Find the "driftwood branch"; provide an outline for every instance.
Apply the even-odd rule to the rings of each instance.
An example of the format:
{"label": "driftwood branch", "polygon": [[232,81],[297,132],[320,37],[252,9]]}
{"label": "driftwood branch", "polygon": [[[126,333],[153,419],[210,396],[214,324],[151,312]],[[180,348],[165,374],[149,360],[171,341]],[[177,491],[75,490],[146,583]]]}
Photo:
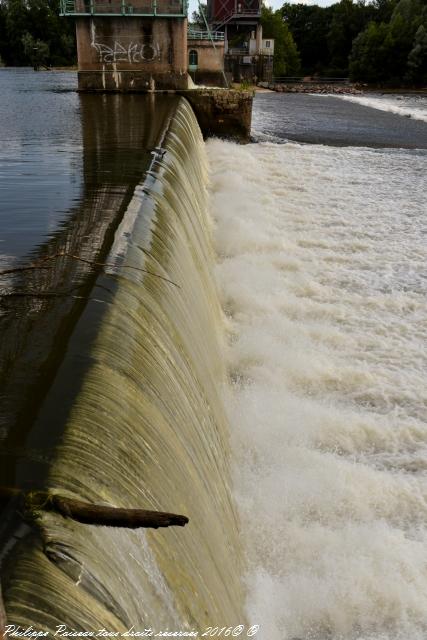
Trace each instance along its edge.
{"label": "driftwood branch", "polygon": [[25,516],[33,520],[38,518],[43,510],[57,513],[63,516],[88,525],[108,526],[128,528],[154,528],[174,526],[185,526],[189,521],[186,516],[172,513],[139,509],[129,509],[100,505],[96,505],[55,494],[44,492],[29,492],[25,493],[17,489],[2,487],[0,491],[0,498],[9,499],[18,497],[22,499],[24,504],[23,511]]}
{"label": "driftwood branch", "polygon": [[64,257],[79,261],[92,266],[116,268],[119,266],[122,268],[134,269],[148,274],[163,280],[179,288],[181,287],[172,280],[143,268],[125,264],[119,265],[112,263],[104,263],[91,260],[66,252],[60,252],[47,256],[32,264],[24,267],[17,267],[1,271],[0,272],[0,276],[2,276],[37,269],[47,269],[52,268],[43,264],[48,261],[61,257]]}
{"label": "driftwood branch", "polygon": [[63,497],[54,494],[49,500],[52,510],[64,516],[85,524],[132,528],[146,527],[150,528],[154,528],[174,526],[183,526],[189,521],[186,516],[164,512],[135,509],[128,509],[97,505],[93,505],[84,502]]}

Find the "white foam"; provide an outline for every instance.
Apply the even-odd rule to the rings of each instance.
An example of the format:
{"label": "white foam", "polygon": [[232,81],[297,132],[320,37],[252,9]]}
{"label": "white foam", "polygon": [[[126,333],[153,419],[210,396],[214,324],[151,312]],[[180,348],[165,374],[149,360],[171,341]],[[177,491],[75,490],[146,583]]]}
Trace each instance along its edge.
{"label": "white foam", "polygon": [[227,392],[234,457],[234,484],[247,552],[248,614],[251,624],[261,624],[258,640],[287,640],[298,638],[317,640],[425,640],[427,633],[427,444],[425,368],[427,364],[426,250],[423,185],[426,155],[419,152],[262,143],[243,147],[216,140],[206,144],[211,165],[211,206],[216,225],[219,279],[231,334],[227,356],[233,383]]}
{"label": "white foam", "polygon": [[403,95],[397,96],[393,95],[381,96],[359,96],[339,94],[334,94],[334,97],[353,102],[369,107],[390,112],[399,115],[427,122],[427,96],[423,95]]}

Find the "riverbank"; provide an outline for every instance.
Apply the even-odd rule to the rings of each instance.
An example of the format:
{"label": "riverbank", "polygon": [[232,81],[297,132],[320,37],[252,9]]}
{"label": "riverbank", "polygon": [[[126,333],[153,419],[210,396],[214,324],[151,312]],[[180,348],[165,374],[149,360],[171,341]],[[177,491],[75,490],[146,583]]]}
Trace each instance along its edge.
{"label": "riverbank", "polygon": [[257,91],[272,91],[288,93],[330,94],[345,95],[361,95],[365,94],[378,93],[387,95],[392,94],[417,95],[427,95],[427,87],[412,88],[402,87],[385,87],[356,83],[335,83],[313,82],[308,82],[283,83],[271,82],[260,82],[257,86]]}
{"label": "riverbank", "polygon": [[324,83],[310,82],[288,83],[261,82],[257,84],[259,88],[282,93],[336,94],[342,94],[359,95],[363,93],[362,89],[358,85],[346,84]]}

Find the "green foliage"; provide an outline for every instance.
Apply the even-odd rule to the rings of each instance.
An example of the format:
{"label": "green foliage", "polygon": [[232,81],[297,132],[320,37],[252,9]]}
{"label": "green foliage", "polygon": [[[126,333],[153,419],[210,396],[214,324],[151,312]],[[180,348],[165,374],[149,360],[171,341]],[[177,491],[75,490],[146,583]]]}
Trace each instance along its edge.
{"label": "green foliage", "polygon": [[72,22],[59,16],[59,0],[0,0],[0,58],[8,65],[14,66],[67,65],[75,63],[76,57],[74,26]]}
{"label": "green foliage", "polygon": [[206,30],[206,25],[204,17],[207,18],[207,3],[200,3],[198,10],[193,11],[190,22],[191,27],[196,30]]}
{"label": "green foliage", "polygon": [[262,7],[261,22],[263,29],[263,37],[274,39],[274,48],[273,71],[275,76],[293,76],[298,74],[300,70],[300,60],[297,47],[290,31],[287,25],[283,20],[281,10],[273,11],[270,7]]}
{"label": "green foliage", "polygon": [[400,84],[404,82],[425,82],[426,70],[426,54],[427,4],[426,0],[374,0],[370,2],[363,0],[341,0],[335,4],[324,8],[314,5],[284,3],[281,9],[282,16],[292,34],[301,57],[302,70],[304,74],[317,74],[329,76],[349,76],[354,80]]}
{"label": "green foliage", "polygon": [[377,23],[372,22],[355,38],[350,58],[350,75],[353,80],[362,80],[370,82],[382,82],[396,84],[404,82],[425,82],[426,56],[427,40],[426,36],[427,14],[425,6],[421,0],[400,0],[395,6],[389,21]]}
{"label": "green foliage", "polygon": [[40,39],[35,40],[32,35],[27,32],[21,38],[25,56],[30,61],[32,66],[37,69],[41,66],[46,66],[50,57],[49,46],[46,42],[39,40]]}
{"label": "green foliage", "polygon": [[391,60],[390,61],[391,44],[389,33],[389,27],[384,23],[377,24],[371,21],[366,29],[357,36],[354,41],[350,59],[350,74],[353,80],[363,80],[369,82],[383,81],[389,76]]}
{"label": "green foliage", "polygon": [[332,12],[331,7],[322,8],[316,5],[297,4],[285,3],[281,9],[282,16],[285,23],[292,34],[300,55],[302,70],[304,74],[320,72],[329,65],[329,53],[327,43],[327,38],[330,28],[332,20]]}
{"label": "green foliage", "polygon": [[413,46],[408,56],[408,73],[407,71],[408,80],[425,84],[427,83],[427,29],[422,25],[420,25],[415,35]]}
{"label": "green foliage", "polygon": [[329,30],[327,34],[327,48],[330,56],[329,63],[330,68],[327,72],[327,75],[344,76],[348,75],[348,61],[352,46],[353,40],[366,25],[370,18],[372,11],[371,7],[360,3],[355,3],[351,0],[342,0],[339,3],[333,6],[332,16]]}

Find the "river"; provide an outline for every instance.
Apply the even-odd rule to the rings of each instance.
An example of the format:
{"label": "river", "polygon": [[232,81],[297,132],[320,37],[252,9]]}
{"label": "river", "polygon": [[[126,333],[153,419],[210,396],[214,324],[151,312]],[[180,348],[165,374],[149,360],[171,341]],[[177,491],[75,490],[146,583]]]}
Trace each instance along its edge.
{"label": "river", "polygon": [[[427,399],[425,381],[427,365],[427,265],[425,191],[427,142],[425,97],[368,95],[354,98],[263,93],[254,100],[253,143],[243,146],[219,140],[199,141],[191,115],[168,98],[155,104],[144,96],[78,96],[75,74],[0,70],[0,163],[1,269],[43,264],[41,273],[3,275],[2,295],[19,292],[74,292],[64,298],[2,299],[2,485],[50,487],[78,497],[119,505],[142,499],[154,508],[178,509],[191,517],[183,533],[90,533],[49,516],[43,523],[49,542],[49,566],[34,537],[9,517],[1,522],[0,537],[5,558],[14,535],[18,539],[15,564],[6,559],[2,589],[13,620],[50,629],[66,610],[68,624],[77,628],[100,625],[121,631],[129,624],[153,624],[186,629],[234,624],[259,625],[259,640],[425,640],[427,632]],[[97,553],[101,547],[113,558],[105,569]],[[31,602],[41,575],[37,604]],[[145,275],[125,269],[135,264]],[[220,309],[212,275],[219,286]]]}
{"label": "river", "polygon": [[[246,542],[247,560],[248,613],[251,623],[260,625],[262,638],[273,640],[300,638],[306,640],[424,640],[427,634],[427,387],[427,213],[425,193],[427,170],[427,125],[419,119],[427,115],[427,98],[401,97],[356,98],[352,103],[339,97],[263,94],[255,102],[254,132],[260,142],[243,147],[215,140],[207,141],[212,183],[212,214],[216,222],[217,267],[223,305],[229,320],[228,364],[233,382],[228,398],[234,457],[234,489]],[[412,113],[414,120],[392,113],[384,108]]]}

